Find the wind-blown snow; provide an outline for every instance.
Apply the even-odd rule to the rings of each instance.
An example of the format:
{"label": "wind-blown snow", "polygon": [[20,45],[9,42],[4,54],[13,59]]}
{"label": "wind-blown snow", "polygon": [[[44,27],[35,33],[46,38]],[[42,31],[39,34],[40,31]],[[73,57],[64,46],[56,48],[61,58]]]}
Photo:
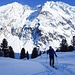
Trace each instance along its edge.
{"label": "wind-blown snow", "polygon": [[64,52],[66,53],[62,52],[57,53],[58,57],[56,58],[55,56],[55,67],[58,69],[53,68],[49,66],[49,58],[47,54],[43,54],[40,56],[34,59],[26,60],[27,59],[23,60],[25,59],[20,60],[18,59],[14,59],[8,58],[0,57],[0,74],[3,75],[75,75],[75,60],[74,59],[75,55],[75,51],[73,52]]}

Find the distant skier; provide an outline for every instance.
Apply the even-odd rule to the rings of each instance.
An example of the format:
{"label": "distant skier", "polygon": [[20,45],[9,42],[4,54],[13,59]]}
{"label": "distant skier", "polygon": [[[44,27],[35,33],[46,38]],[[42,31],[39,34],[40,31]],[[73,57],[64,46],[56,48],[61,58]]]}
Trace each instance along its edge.
{"label": "distant skier", "polygon": [[57,57],[57,56],[53,48],[50,46],[48,52],[47,50],[47,54],[49,54],[50,62],[50,66],[54,68],[54,53],[56,57]]}

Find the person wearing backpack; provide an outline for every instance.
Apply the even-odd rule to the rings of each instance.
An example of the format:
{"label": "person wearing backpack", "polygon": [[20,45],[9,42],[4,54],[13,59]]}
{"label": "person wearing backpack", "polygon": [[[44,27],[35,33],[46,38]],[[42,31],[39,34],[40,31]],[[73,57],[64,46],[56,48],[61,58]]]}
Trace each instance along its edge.
{"label": "person wearing backpack", "polygon": [[50,66],[54,68],[54,55],[57,57],[56,53],[52,47],[50,45],[48,52],[47,50],[47,54],[49,54],[50,64]]}

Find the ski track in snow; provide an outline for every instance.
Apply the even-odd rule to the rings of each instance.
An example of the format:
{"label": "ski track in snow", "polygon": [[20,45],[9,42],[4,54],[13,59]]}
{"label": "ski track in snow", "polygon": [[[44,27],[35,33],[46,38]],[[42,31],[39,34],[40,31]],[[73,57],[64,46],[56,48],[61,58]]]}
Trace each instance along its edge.
{"label": "ski track in snow", "polygon": [[[64,63],[57,65],[58,66],[57,69],[58,70],[64,73],[66,74],[64,75],[75,75],[75,71],[74,73],[69,67],[68,69],[68,64],[62,64]],[[70,65],[73,66],[75,65]]]}
{"label": "ski track in snow", "polygon": [[[34,59],[26,60],[27,59],[19,60],[14,59],[14,60],[10,58],[5,58],[1,57],[0,60],[0,67],[1,65],[0,70],[0,74],[3,75],[75,75],[75,62],[74,64],[75,61],[71,61],[74,59],[75,55],[74,51],[73,53],[66,53],[66,56],[65,53],[63,55],[60,53],[61,54],[57,56],[59,56],[58,59],[57,61],[55,57],[55,67],[58,69],[52,68],[49,64],[49,58],[47,54],[43,54],[40,56]],[[62,57],[64,58],[60,57],[60,56],[64,56]],[[5,69],[5,73],[4,71]]]}
{"label": "ski track in snow", "polygon": [[[36,75],[56,75],[56,74],[52,67],[49,66],[48,62],[42,62],[35,60],[31,60],[34,61],[35,61],[41,64],[42,65],[44,65],[42,66],[46,68],[46,72],[41,73],[37,73]],[[47,74],[44,74],[45,73]],[[34,74],[34,75],[35,75],[36,74]]]}
{"label": "ski track in snow", "polygon": [[[48,60],[50,60],[45,58],[47,57],[41,57],[44,59],[45,59],[47,60],[46,61],[45,61],[43,62],[40,58],[39,62],[38,60],[33,60],[31,61],[35,61],[41,64],[42,65],[44,65],[42,66],[46,68],[46,72],[36,73],[36,75],[61,75],[59,74],[64,75],[75,75],[75,71],[74,73],[70,68],[67,67],[70,66],[75,66],[75,65],[70,64],[66,63],[63,63],[59,64],[61,63],[55,64],[55,66],[57,69],[50,67],[49,62],[50,61],[47,61]],[[44,74],[45,73],[47,74]],[[35,75],[35,74],[34,73],[34,75]]]}
{"label": "ski track in snow", "polygon": [[42,65],[44,65],[42,66],[46,68],[46,71],[34,74],[35,75],[55,75],[55,73],[51,68],[49,65],[45,65],[48,63],[44,62],[44,63],[36,60],[32,60],[30,61],[35,61],[41,64]]}

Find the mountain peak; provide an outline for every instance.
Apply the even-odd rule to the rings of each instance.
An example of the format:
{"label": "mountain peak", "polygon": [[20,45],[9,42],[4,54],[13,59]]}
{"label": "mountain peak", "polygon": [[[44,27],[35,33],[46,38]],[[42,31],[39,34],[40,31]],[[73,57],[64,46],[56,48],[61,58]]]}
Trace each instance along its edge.
{"label": "mountain peak", "polygon": [[48,2],[44,3],[44,5],[52,6],[55,5],[59,6],[62,5],[68,5],[69,7],[69,4],[59,1],[46,1]]}
{"label": "mountain peak", "polygon": [[[14,3],[10,3],[10,5],[15,6],[23,6],[23,5],[17,2],[12,2]],[[9,5],[9,4],[8,3],[8,5]]]}
{"label": "mountain peak", "polygon": [[[75,7],[71,7],[71,6],[65,3],[61,2],[58,2],[48,1],[42,6],[38,6],[32,9],[27,5],[21,5],[20,3],[16,2],[12,3],[2,7],[0,7],[0,25],[1,31],[0,29],[1,34],[0,36],[1,38],[6,37],[9,41],[10,39],[11,37],[11,42],[10,40],[11,46],[13,42],[14,44],[14,38],[15,40],[14,36],[18,37],[20,39],[17,39],[23,42],[23,46],[27,48],[29,48],[31,46],[29,45],[34,46],[38,46],[42,48],[45,48],[50,45],[58,47],[60,42],[62,38],[62,37],[66,37],[69,43],[70,43],[71,40],[73,35],[74,35],[75,31]],[[12,37],[10,36],[8,35],[12,35]],[[16,39],[15,41],[17,41]],[[30,45],[28,44],[30,43]]]}

